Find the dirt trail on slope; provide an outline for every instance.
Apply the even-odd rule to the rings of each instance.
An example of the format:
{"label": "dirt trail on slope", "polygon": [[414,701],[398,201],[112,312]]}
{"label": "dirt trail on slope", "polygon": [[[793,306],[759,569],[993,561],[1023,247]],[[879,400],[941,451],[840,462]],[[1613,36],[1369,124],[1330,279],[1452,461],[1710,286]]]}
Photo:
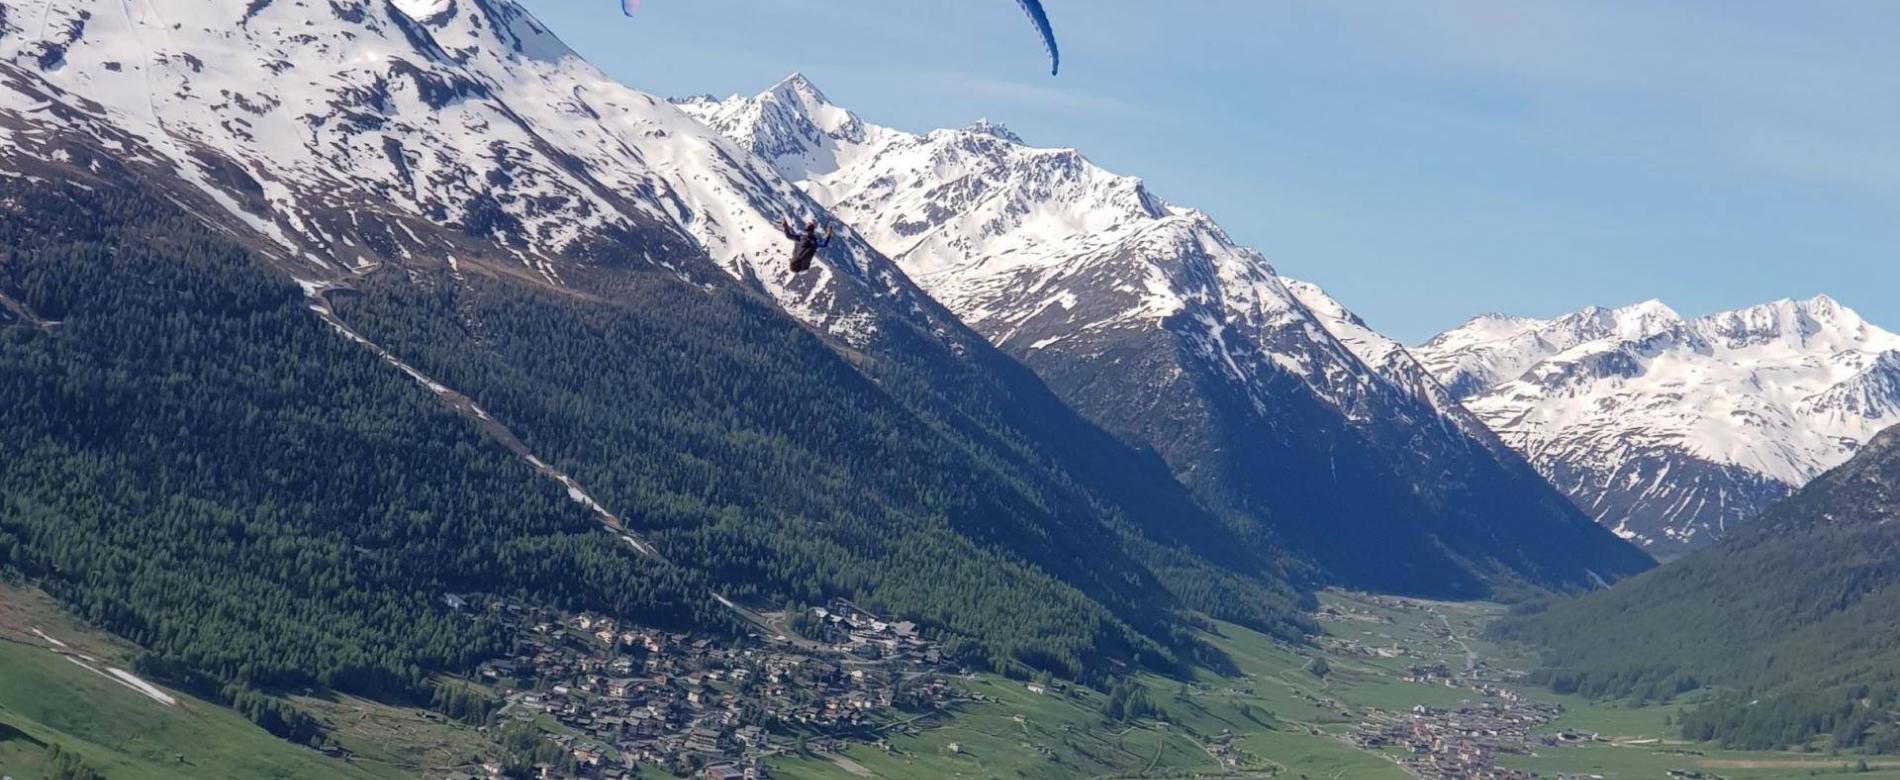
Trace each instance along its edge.
{"label": "dirt trail on slope", "polygon": [[346,338],[375,353],[387,364],[399,370],[432,392],[449,408],[476,423],[482,432],[536,469],[541,475],[562,485],[573,500],[586,506],[606,526],[620,535],[622,539],[644,555],[659,557],[653,547],[633,536],[620,519],[582,489],[578,482],[538,457],[513,431],[497,420],[466,395],[438,382],[356,331],[335,314],[325,295],[340,288],[332,284],[301,282],[311,302],[309,308]]}
{"label": "dirt trail on slope", "polygon": [[1475,650],[1462,638],[1458,636],[1454,627],[1446,616],[1430,606],[1426,609],[1439,620],[1445,629],[1447,638],[1462,649],[1464,656],[1466,673],[1471,673],[1475,671],[1478,663],[1478,656]]}

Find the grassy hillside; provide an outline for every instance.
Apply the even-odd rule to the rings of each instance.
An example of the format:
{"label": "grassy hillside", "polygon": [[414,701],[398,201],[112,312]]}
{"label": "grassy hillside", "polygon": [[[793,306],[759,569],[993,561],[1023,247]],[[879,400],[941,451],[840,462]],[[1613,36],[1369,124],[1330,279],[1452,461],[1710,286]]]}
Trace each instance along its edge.
{"label": "grassy hillside", "polygon": [[[176,690],[160,689],[176,703],[163,703],[101,673],[104,669],[129,667],[138,649],[77,624],[41,593],[12,586],[0,586],[0,713],[0,769],[18,778],[39,777],[53,769],[52,746],[108,778],[152,778],[156,780],[192,780],[209,777],[280,778],[391,778],[412,776],[416,767],[372,760],[346,762],[274,737],[232,710]],[[343,743],[358,746],[361,729],[339,728]],[[426,738],[445,746],[457,743],[436,726]],[[415,713],[386,709],[384,714],[426,722]]]}
{"label": "grassy hillside", "polygon": [[1891,521],[1900,508],[1900,434],[1889,432],[1867,446],[1854,461],[1819,479],[1761,519],[1706,550],[1610,590],[1506,622],[1499,635],[1535,643],[1545,651],[1543,678],[1559,691],[1664,702],[1690,691],[1708,691],[1681,721],[1684,734],[1751,748],[1809,745],[1886,753],[1900,752],[1900,637],[1891,628],[1900,624],[1900,528]]}

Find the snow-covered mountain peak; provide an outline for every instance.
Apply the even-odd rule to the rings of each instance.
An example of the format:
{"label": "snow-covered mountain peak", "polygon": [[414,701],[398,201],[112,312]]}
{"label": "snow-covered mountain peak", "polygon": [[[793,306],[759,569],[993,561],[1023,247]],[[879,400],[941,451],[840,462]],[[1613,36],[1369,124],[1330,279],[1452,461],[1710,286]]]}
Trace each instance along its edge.
{"label": "snow-covered mountain peak", "polygon": [[1472,317],[1457,327],[1437,335],[1430,341],[1456,344],[1479,343],[1505,339],[1527,332],[1542,325],[1545,321],[1528,317],[1491,313]]}
{"label": "snow-covered mountain peak", "polygon": [[1656,299],[1651,300],[1610,311],[1607,316],[1620,337],[1634,339],[1642,338],[1682,326],[1686,322],[1676,311]]}
{"label": "snow-covered mountain peak", "polygon": [[[817,89],[794,78],[752,98],[685,101],[688,111],[775,159],[778,168],[902,265],[925,289],[998,344],[1045,349],[1077,335],[1192,321],[1213,329],[1207,349],[1251,351],[1250,357],[1217,360],[1218,367],[1242,383],[1252,381],[1253,362],[1295,372],[1331,401],[1352,407],[1376,371],[1396,362],[1413,363],[1401,345],[1379,336],[1321,291],[1282,279],[1260,253],[1238,245],[1210,216],[1197,210],[1175,207],[1154,196],[1140,179],[1106,171],[1072,148],[1034,148],[998,123],[983,119],[968,127],[915,134],[863,123],[856,115],[816,97]],[[1407,392],[1433,383],[1415,363],[1404,378]],[[816,121],[823,114],[851,119],[843,124]],[[1264,340],[1274,342],[1271,358],[1260,353]],[[1301,293],[1326,312],[1309,311]],[[1237,340],[1243,333],[1257,342],[1245,347]],[[1448,396],[1432,401],[1457,406]]]}
{"label": "snow-covered mountain peak", "polygon": [[1000,123],[993,122],[987,118],[980,118],[964,130],[970,133],[990,136],[1017,146],[1027,146],[1026,142],[1021,137],[1006,126]]}
{"label": "snow-covered mountain peak", "polygon": [[699,98],[675,101],[680,108],[775,167],[784,176],[797,182],[853,164],[863,150],[875,144],[884,129],[869,126],[853,113],[831,102],[817,86],[803,75],[796,72],[770,88],[752,97],[736,95],[720,100]]}
{"label": "snow-covered mountain peak", "polygon": [[[108,0],[12,0],[0,51],[0,76],[73,103],[70,109],[136,137],[182,179],[222,207],[228,218],[276,241],[313,275],[365,272],[387,262],[445,265],[452,254],[462,263],[564,286],[575,268],[597,264],[656,267],[689,277],[719,271],[771,298],[812,326],[854,340],[869,338],[880,318],[901,317],[938,332],[945,316],[889,262],[855,236],[846,235],[814,273],[793,277],[785,272],[783,238],[772,226],[782,216],[820,213],[820,207],[773,169],[673,105],[615,82],[578,56],[513,0],[199,0],[189,3],[125,4]],[[0,125],[46,126],[42,102],[17,88],[0,94]],[[821,93],[788,79],[782,96],[801,99],[800,117],[823,108]],[[0,154],[37,154],[36,130],[0,142]]]}
{"label": "snow-covered mountain peak", "polygon": [[1734,350],[1777,343],[1792,349],[1824,349],[1865,340],[1874,334],[1865,320],[1830,297],[1823,295],[1801,301],[1787,299],[1738,310],[1713,314],[1703,318],[1696,325],[1706,337],[1718,340]]}
{"label": "snow-covered mountain peak", "polygon": [[1686,320],[1656,301],[1614,310],[1592,308],[1550,321],[1484,317],[1432,340],[1416,350],[1424,363],[1505,439],[1592,512],[1627,535],[1668,551],[1672,546],[1706,540],[1844,460],[1881,429],[1900,422],[1900,337],[1880,329],[1829,297],[1786,300]]}
{"label": "snow-covered mountain peak", "polygon": [[549,259],[601,229],[661,217],[662,210],[620,200],[556,158],[522,115],[535,107],[504,105],[496,93],[559,74],[585,76],[585,64],[515,4],[485,0],[337,2],[322,4],[276,0],[127,5],[101,0],[23,0],[13,5],[50,23],[0,43],[0,57],[65,91],[99,103],[105,119],[140,137],[177,163],[181,175],[228,204],[234,216],[299,249],[312,263],[345,267],[373,263],[371,251],[348,252],[346,246],[391,246],[384,236],[361,236],[348,217],[351,204],[388,199],[402,216],[449,225],[511,247],[542,275],[556,276]]}
{"label": "snow-covered mountain peak", "polygon": [[820,89],[804,73],[794,71],[768,90],[766,94],[779,96],[813,106],[828,106],[833,105]]}
{"label": "snow-covered mountain peak", "polygon": [[[1096,166],[1075,150],[1032,148],[994,122],[916,134],[870,124],[831,102],[810,99],[815,91],[787,81],[755,97],[681,103],[686,110],[773,163],[779,172],[826,205],[928,287],[954,270],[1006,275],[1133,236],[1138,228],[1174,214],[1175,210],[1150,194],[1139,179],[1115,175]],[[957,296],[933,290],[940,298]]]}
{"label": "snow-covered mountain peak", "polygon": [[1609,339],[1619,342],[1639,342],[1665,334],[1680,334],[1688,323],[1676,312],[1656,299],[1618,308],[1594,306],[1548,320],[1498,314],[1482,315],[1436,337],[1414,350],[1420,360],[1456,398],[1468,398],[1524,375],[1542,361],[1582,345]]}
{"label": "snow-covered mountain peak", "polygon": [[[1073,148],[1033,148],[999,124],[983,119],[968,127],[915,134],[867,124],[827,101],[814,105],[815,88],[787,82],[752,98],[686,101],[687,110],[755,148],[781,149],[777,167],[902,265],[927,291],[1000,346],[1031,350],[1076,349],[1112,334],[1168,329],[1187,331],[1215,369],[1250,393],[1273,372],[1297,375],[1315,394],[1357,421],[1374,419],[1378,407],[1402,397],[1424,402],[1469,436],[1495,441],[1399,344],[1379,334],[1316,286],[1282,278],[1260,253],[1239,245],[1205,212],[1171,205],[1152,194],[1141,179],[1104,170]],[[819,111],[850,117],[865,141],[851,142],[809,120]],[[1658,313],[1638,307],[1621,316],[1637,321]],[[787,136],[800,136],[801,144],[779,144]],[[801,125],[819,132],[786,132]],[[1256,395],[1264,410],[1273,402]]]}
{"label": "snow-covered mountain peak", "polygon": [[833,103],[814,83],[801,73],[794,73],[758,97],[759,101],[772,103],[805,120],[827,133],[839,133],[859,123],[855,115]]}
{"label": "snow-covered mountain peak", "polygon": [[1679,330],[1688,323],[1682,316],[1659,300],[1651,300],[1616,308],[1593,306],[1546,322],[1528,321],[1541,337],[1559,347],[1559,351],[1579,343],[1607,338],[1631,341],[1640,341],[1654,336]]}
{"label": "snow-covered mountain peak", "polygon": [[[1312,532],[1315,546],[1332,546],[1353,533],[1383,540],[1403,559],[1437,547],[1477,549],[1504,537],[1515,561],[1529,538],[1595,540],[1629,553],[1592,526],[1452,398],[1402,346],[1382,336],[1318,288],[1281,278],[1260,253],[1238,244],[1205,213],[1169,205],[1137,179],[1104,170],[1075,149],[1034,147],[992,122],[916,134],[867,124],[849,135],[813,120],[808,105],[787,111],[785,96],[770,90],[756,98],[686,102],[687,110],[760,153],[902,267],[930,293],[993,343],[1022,359],[1060,393],[1106,427],[1158,449],[1182,477],[1223,501],[1240,496],[1247,513],[1271,506],[1292,533]],[[1365,566],[1361,547],[1327,558],[1340,566]],[[1388,489],[1402,493],[1387,504],[1367,497]],[[1393,542],[1437,533],[1438,542]]]}

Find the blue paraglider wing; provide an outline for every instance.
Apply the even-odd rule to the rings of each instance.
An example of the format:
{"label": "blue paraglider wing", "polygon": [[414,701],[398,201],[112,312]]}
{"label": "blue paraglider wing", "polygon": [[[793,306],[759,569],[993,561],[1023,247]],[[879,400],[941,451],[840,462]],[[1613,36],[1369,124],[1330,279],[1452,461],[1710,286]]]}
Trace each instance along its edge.
{"label": "blue paraglider wing", "polygon": [[1035,26],[1042,37],[1052,65],[1052,75],[1059,74],[1060,58],[1059,48],[1050,22],[1040,0],[1017,0],[1020,6]]}
{"label": "blue paraglider wing", "polygon": [[[1060,56],[1058,45],[1051,24],[1040,0],[1017,0],[1019,5],[1041,35],[1051,62],[1052,75],[1059,74]],[[623,13],[631,17],[639,10],[641,0],[622,0]]]}

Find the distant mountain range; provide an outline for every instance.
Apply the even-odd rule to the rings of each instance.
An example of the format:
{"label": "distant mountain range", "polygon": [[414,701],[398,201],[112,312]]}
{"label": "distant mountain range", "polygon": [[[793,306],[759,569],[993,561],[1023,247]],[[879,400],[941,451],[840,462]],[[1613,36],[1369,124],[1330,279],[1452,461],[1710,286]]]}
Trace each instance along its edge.
{"label": "distant mountain range", "polygon": [[1413,351],[1439,381],[1589,513],[1621,535],[1666,559],[1731,532],[1818,475],[1844,462],[1876,434],[1900,421],[1900,339],[1825,296],[1803,301],[1784,301],[1688,320],[1656,301],[1619,309],[1589,309],[1549,321],[1487,315],[1431,340]]}
{"label": "distant mountain range", "polygon": [[791,179],[991,342],[1030,365],[1063,399],[1124,440],[1157,451],[1186,483],[1261,545],[1284,542],[1319,561],[1337,583],[1446,596],[1477,596],[1509,581],[1581,589],[1647,568],[1648,560],[1596,528],[1445,392],[1399,344],[1381,336],[1315,286],[1281,278],[1259,253],[1236,244],[1207,214],[1169,204],[1136,179],[1102,170],[1074,149],[1036,148],[993,122],[917,135],[874,125],[836,104],[800,75],[753,97],[695,98],[677,102]]}

